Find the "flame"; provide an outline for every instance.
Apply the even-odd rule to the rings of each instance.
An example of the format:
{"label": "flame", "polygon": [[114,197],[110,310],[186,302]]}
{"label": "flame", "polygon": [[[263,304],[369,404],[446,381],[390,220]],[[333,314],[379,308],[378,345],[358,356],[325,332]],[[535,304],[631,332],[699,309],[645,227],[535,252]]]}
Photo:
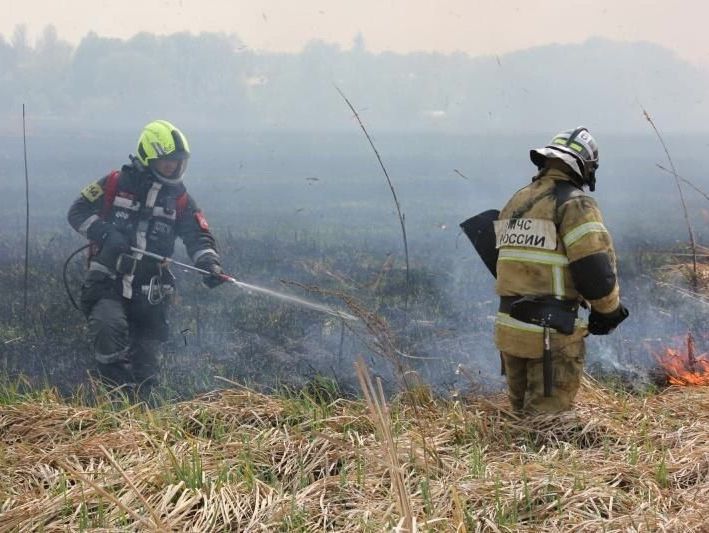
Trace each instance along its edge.
{"label": "flame", "polygon": [[694,341],[693,336],[689,332],[686,342],[686,349],[674,349],[668,348],[664,353],[657,356],[658,361],[667,374],[668,382],[671,384],[683,386],[696,386],[709,385],[709,354],[705,354],[695,355]]}

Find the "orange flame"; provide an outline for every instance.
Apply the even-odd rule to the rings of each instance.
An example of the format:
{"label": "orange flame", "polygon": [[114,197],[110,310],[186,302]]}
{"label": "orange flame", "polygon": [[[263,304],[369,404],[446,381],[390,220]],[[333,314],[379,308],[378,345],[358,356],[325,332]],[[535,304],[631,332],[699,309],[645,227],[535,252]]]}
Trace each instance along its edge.
{"label": "orange flame", "polygon": [[666,373],[670,384],[685,386],[694,386],[709,385],[709,354],[705,354],[695,355],[694,340],[692,335],[688,332],[686,344],[686,350],[677,350],[669,348],[664,353],[657,356],[658,362],[662,366]]}

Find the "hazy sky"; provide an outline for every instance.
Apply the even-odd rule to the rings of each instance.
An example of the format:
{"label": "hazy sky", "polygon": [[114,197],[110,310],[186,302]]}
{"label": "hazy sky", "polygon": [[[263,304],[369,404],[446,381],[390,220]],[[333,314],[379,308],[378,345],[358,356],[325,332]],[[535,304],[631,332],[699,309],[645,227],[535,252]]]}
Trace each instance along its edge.
{"label": "hazy sky", "polygon": [[540,44],[580,42],[593,35],[628,41],[647,40],[674,50],[682,57],[698,64],[709,65],[709,0],[363,0],[0,0],[0,32],[8,39],[17,24],[26,24],[32,39],[48,24],[54,24],[61,38],[77,43],[89,30],[102,35],[126,38],[142,30],[162,34],[181,31],[234,33],[251,49],[277,51],[299,51],[307,41],[315,38],[337,43],[348,49],[355,34],[362,32],[368,50],[405,52],[414,50],[463,51],[472,54],[499,54]]}

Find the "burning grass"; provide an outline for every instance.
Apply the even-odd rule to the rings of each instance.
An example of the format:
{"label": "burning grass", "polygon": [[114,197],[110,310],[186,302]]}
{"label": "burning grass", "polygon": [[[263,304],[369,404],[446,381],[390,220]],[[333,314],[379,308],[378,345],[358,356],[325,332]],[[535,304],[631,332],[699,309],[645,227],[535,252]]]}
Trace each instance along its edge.
{"label": "burning grass", "polygon": [[704,386],[709,385],[709,354],[697,354],[696,351],[694,338],[690,331],[687,335],[684,349],[675,349],[669,348],[663,353],[656,355],[657,359],[660,366],[666,375],[668,384],[688,386]]}
{"label": "burning grass", "polygon": [[305,391],[286,395],[264,395],[241,387],[215,392],[194,400],[150,410],[115,398],[89,408],[78,401],[67,403],[46,392],[31,397],[5,390],[0,411],[0,531],[108,529],[136,530],[253,531],[301,530],[378,531],[406,525],[425,531],[699,531],[709,510],[709,388],[672,387],[658,395],[641,397],[611,392],[588,380],[583,385],[576,414],[521,420],[507,412],[504,396],[453,402],[433,399],[425,390],[382,405],[378,396],[368,404]]}

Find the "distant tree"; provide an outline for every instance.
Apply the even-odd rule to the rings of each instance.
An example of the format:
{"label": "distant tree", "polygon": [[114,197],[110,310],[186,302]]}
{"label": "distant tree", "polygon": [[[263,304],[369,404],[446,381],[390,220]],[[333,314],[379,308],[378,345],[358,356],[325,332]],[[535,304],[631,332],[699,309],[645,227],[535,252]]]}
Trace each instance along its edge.
{"label": "distant tree", "polygon": [[72,99],[66,90],[66,80],[70,64],[72,59],[73,47],[67,42],[59,39],[56,29],[53,25],[47,25],[36,42],[32,69],[33,73],[32,78],[33,86],[42,87],[44,104],[41,106],[46,113],[55,115],[68,107]]}
{"label": "distant tree", "polygon": [[365,40],[363,35],[361,31],[354,36],[352,44],[352,52],[362,53],[366,51]]}
{"label": "distant tree", "polygon": [[13,31],[13,35],[11,41],[13,47],[18,54],[29,54],[31,48],[28,37],[26,24],[16,25]]}

